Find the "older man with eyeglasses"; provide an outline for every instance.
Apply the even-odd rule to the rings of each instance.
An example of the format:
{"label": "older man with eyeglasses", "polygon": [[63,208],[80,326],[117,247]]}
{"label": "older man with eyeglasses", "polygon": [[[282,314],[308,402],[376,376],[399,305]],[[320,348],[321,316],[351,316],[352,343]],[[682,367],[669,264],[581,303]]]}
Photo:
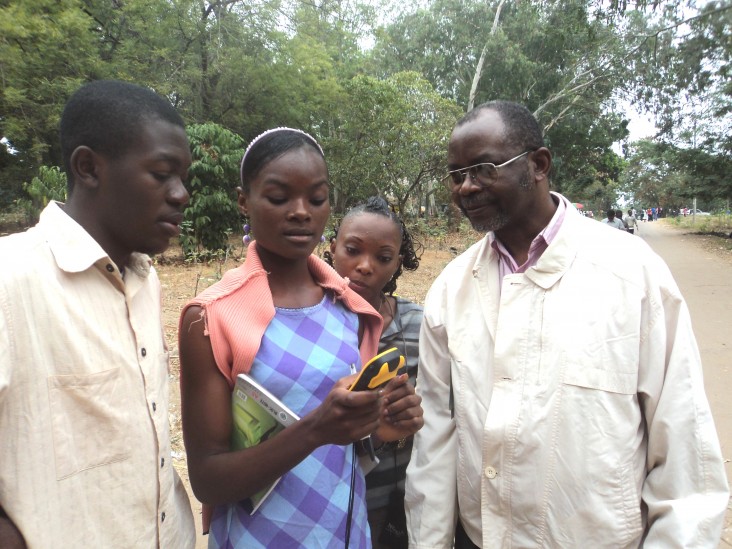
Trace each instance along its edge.
{"label": "older man with eyeglasses", "polygon": [[417,433],[407,474],[406,503],[410,548],[521,547],[601,548],[648,547],[717,547],[729,494],[719,443],[704,390],[701,363],[686,305],[665,263],[642,241],[581,216],[566,198],[550,190],[549,173],[553,161],[536,120],[526,107],[498,100],[477,107],[458,122],[449,141],[447,185],[456,204],[485,237],[455,259],[440,274],[426,297],[420,341],[420,373],[416,389],[423,399],[425,427]]}

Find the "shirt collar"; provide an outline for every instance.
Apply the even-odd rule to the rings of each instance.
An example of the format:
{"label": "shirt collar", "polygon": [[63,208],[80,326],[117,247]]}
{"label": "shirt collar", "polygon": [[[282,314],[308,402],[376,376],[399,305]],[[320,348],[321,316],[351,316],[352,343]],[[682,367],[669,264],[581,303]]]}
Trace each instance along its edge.
{"label": "shirt collar", "polygon": [[[114,263],[108,255],[87,231],[64,211],[62,203],[51,201],[42,212],[39,220],[38,227],[44,234],[60,270],[71,273],[82,272],[99,263],[103,266]],[[151,266],[151,260],[147,255],[135,252],[130,257],[128,264],[123,267],[143,278],[148,276]]]}
{"label": "shirt collar", "polygon": [[537,235],[532,241],[529,250],[527,261],[519,267],[515,261],[503,244],[496,236],[493,231],[489,232],[487,236],[490,246],[498,255],[499,261],[506,272],[502,273],[505,275],[509,272],[524,272],[530,267],[536,264],[539,258],[556,236],[560,229],[567,210],[566,200],[562,196],[555,192],[551,192],[552,197],[557,207],[552,217],[549,222]]}

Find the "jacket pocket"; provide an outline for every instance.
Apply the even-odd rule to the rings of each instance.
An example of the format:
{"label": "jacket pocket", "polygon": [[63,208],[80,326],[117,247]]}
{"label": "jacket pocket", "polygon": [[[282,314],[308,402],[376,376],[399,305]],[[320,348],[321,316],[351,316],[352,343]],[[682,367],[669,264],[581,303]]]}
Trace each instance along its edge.
{"label": "jacket pocket", "polygon": [[119,368],[91,374],[52,376],[48,378],[48,385],[57,480],[61,480],[88,469],[127,459],[130,455],[126,426],[127,412],[127,397]]}
{"label": "jacket pocket", "polygon": [[563,383],[570,385],[616,393],[630,395],[635,394],[637,390],[637,374],[605,369],[586,365],[581,365],[573,364],[565,369]]}
{"label": "jacket pocket", "polygon": [[637,392],[638,378],[639,342],[636,333],[627,336],[615,337],[591,337],[587,339],[590,343],[572,353],[565,352],[562,371],[562,382],[569,385],[627,395],[632,395]]}

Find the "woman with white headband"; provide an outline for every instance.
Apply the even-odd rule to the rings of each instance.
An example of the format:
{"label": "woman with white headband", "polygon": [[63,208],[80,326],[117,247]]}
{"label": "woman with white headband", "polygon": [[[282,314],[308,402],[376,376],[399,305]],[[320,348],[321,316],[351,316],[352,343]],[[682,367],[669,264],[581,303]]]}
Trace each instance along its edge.
{"label": "woman with white headband", "polygon": [[[209,547],[283,548],[352,547],[371,547],[365,502],[364,474],[356,462],[352,444],[376,431],[382,440],[398,440],[413,433],[422,426],[422,411],[413,389],[401,375],[380,391],[348,392],[354,370],[377,353],[382,318],[332,268],[311,253],[320,241],[330,213],[328,172],[322,150],[313,137],[299,130],[275,128],[254,139],[242,159],[238,205],[256,239],[249,244],[246,261],[184,307],[179,328],[183,425],[190,478],[195,495],[205,504],[204,523],[210,518]],[[248,373],[302,418],[275,436],[251,448],[231,451],[232,417],[232,392],[238,373]],[[242,502],[281,476],[280,482],[253,515]]]}

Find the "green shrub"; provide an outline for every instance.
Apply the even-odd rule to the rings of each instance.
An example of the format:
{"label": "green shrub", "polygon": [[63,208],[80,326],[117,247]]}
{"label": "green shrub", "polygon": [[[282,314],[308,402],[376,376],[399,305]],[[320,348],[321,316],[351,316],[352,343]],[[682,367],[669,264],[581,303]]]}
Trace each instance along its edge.
{"label": "green shrub", "polygon": [[237,207],[235,190],[239,180],[239,165],[243,152],[243,139],[234,133],[214,123],[187,126],[187,132],[190,143],[193,161],[189,171],[189,179],[187,185],[191,198],[185,212],[180,241],[186,260],[193,261],[207,259],[219,256],[221,251],[227,250],[229,234],[239,225],[240,214]]}

